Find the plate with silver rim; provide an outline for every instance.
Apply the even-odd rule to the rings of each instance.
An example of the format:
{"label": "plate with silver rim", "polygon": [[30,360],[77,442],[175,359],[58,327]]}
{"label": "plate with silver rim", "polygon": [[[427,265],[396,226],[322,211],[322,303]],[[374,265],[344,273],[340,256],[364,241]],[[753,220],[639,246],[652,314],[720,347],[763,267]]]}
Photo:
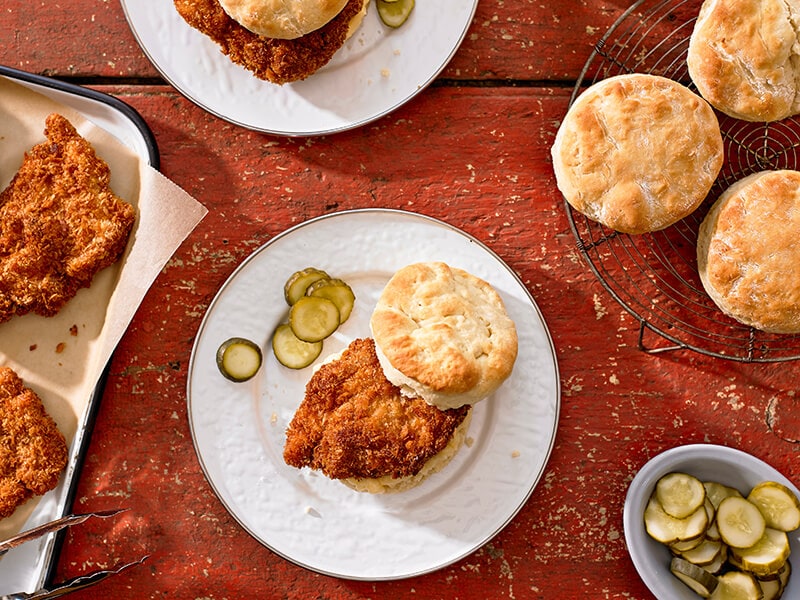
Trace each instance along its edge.
{"label": "plate with silver rim", "polygon": [[[439,220],[404,211],[384,209],[364,209],[331,214],[302,223],[273,238],[248,257],[223,284],[202,320],[191,356],[187,389],[189,420],[196,452],[208,481],[229,512],[251,536],[287,560],[319,573],[354,580],[392,580],[428,573],[466,557],[499,533],[521,509],[541,478],[554,443],[560,404],[558,368],[549,332],[535,301],[514,272],[492,251],[475,238]],[[270,338],[275,328],[287,318],[288,308],[283,297],[283,284],[293,272],[313,265],[346,281],[357,297],[351,317],[326,341],[318,363],[347,346],[353,339],[369,336],[369,318],[380,293],[393,273],[409,263],[438,260],[466,270],[492,284],[502,297],[519,333],[519,354],[512,373],[495,394],[474,406],[466,444],[448,465],[415,488],[392,494],[359,493],[314,471],[286,466],[282,457],[286,428],[301,401],[314,366],[295,371],[281,366],[270,351]],[[265,360],[256,376],[243,384],[224,379],[216,367],[216,352],[221,343],[233,336],[248,338],[261,346]]]}
{"label": "plate with silver rim", "polygon": [[424,90],[447,65],[465,37],[476,10],[478,0],[442,0],[435,2],[418,2],[405,24],[395,30],[383,25],[372,2],[360,27],[328,64],[303,81],[279,85],[258,79],[244,68],[231,62],[211,39],[190,27],[177,12],[171,0],[121,0],[129,24],[141,48],[164,77],[187,98],[216,116],[250,129],[284,136],[305,136],[335,133],[361,126],[390,113]]}

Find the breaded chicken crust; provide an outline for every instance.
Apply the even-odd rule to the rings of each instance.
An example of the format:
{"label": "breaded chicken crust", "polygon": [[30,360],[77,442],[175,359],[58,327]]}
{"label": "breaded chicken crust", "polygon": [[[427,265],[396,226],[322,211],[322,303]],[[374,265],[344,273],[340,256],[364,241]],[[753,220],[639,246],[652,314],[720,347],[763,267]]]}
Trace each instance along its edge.
{"label": "breaded chicken crust", "polygon": [[23,382],[11,368],[0,366],[0,518],[9,517],[19,505],[34,495],[41,495],[54,488],[67,463],[67,445],[55,422],[47,413],[40,398],[31,389],[24,387]]}
{"label": "breaded chicken crust", "polygon": [[444,449],[456,429],[469,413],[469,406],[443,411],[430,405],[421,399],[404,397],[385,377],[376,356],[374,342],[371,338],[355,339],[337,360],[323,364],[307,383],[305,395],[287,430],[283,458],[288,465],[300,468],[306,466],[321,471],[331,479],[392,477],[399,478],[416,475],[429,459]]}
{"label": "breaded chicken crust", "polygon": [[135,219],[135,209],[110,191],[110,171],[108,165],[98,157],[89,142],[79,135],[67,119],[55,113],[47,117],[44,133],[47,139],[26,153],[20,168],[8,186],[0,195],[0,322],[30,312],[46,316],[53,316],[83,287],[88,287],[96,273],[115,262],[124,250]]}
{"label": "breaded chicken crust", "polygon": [[295,39],[288,40],[262,37],[243,27],[227,14],[217,0],[174,0],[175,9],[191,27],[203,33],[220,46],[221,51],[233,61],[250,71],[258,78],[280,84],[303,80],[329,62],[335,53],[346,41],[351,20],[359,13],[365,0],[350,0],[338,15],[322,28]]}

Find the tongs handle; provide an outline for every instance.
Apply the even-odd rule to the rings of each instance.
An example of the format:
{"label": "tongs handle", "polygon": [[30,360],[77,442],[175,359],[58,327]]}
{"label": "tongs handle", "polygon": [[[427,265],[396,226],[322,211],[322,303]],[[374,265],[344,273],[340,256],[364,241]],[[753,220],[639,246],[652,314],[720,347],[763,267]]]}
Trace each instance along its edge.
{"label": "tongs handle", "polygon": [[58,531],[66,527],[81,523],[92,517],[105,518],[112,517],[128,509],[116,509],[75,515],[69,515],[64,517],[41,525],[20,533],[0,543],[0,557],[8,551],[22,544],[50,533]]}
{"label": "tongs handle", "polygon": [[48,600],[56,598],[80,589],[86,588],[102,581],[108,577],[122,572],[130,567],[142,564],[149,556],[145,556],[138,560],[124,564],[113,569],[100,570],[84,575],[78,576],[51,587],[35,591],[30,593],[22,592],[8,595],[0,596],[0,600]]}

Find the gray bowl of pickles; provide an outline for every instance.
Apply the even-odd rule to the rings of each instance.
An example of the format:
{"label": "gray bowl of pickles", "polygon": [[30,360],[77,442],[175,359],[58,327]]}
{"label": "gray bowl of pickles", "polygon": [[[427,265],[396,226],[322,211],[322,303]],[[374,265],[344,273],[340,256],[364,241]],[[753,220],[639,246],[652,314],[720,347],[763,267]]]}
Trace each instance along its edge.
{"label": "gray bowl of pickles", "polygon": [[626,497],[623,516],[626,543],[632,560],[642,580],[659,600],[689,600],[698,598],[760,600],[800,597],[800,584],[792,580],[792,563],[800,554],[800,492],[791,481],[766,463],[742,451],[720,445],[696,444],[677,447],[659,454],[643,466],[631,483]]}

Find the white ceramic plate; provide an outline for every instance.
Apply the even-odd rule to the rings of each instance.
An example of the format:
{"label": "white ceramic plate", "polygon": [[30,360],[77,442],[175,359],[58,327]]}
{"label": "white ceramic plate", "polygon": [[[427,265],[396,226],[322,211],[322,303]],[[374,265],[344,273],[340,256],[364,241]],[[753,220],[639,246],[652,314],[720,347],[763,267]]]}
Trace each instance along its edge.
{"label": "white ceramic plate", "polygon": [[281,135],[314,135],[342,131],[360,126],[386,115],[412,98],[427,86],[448,63],[463,40],[476,10],[477,0],[418,1],[407,23],[394,30],[383,26],[372,4],[358,32],[340,49],[329,63],[306,80],[280,86],[256,78],[247,70],[233,63],[220,52],[218,45],[201,33],[189,27],[175,9],[172,0],[121,0],[127,20],[142,49],[165,78],[186,97],[210,112],[229,121],[254,130]]}
{"label": "white ceramic plate", "polygon": [[[626,543],[633,562],[640,576],[656,598],[660,600],[696,600],[700,597],[669,572],[670,552],[665,546],[649,537],[644,528],[643,516],[645,507],[659,478],[672,471],[686,472],[704,481],[713,480],[735,488],[746,495],[753,486],[762,481],[771,480],[784,484],[800,497],[800,492],[791,481],[769,465],[747,453],[724,446],[704,444],[696,444],[673,448],[658,455],[645,464],[632,481],[625,501],[623,518]],[[800,554],[800,529],[789,534],[793,566],[797,570],[794,562]],[[793,575],[784,593],[783,598],[798,598],[800,586]]]}
{"label": "white ceramic plate", "polygon": [[[342,212],[308,221],[271,240],[248,258],[225,283],[207,311],[196,339],[189,370],[188,409],[194,444],[206,476],[227,509],[251,535],[284,558],[318,572],[345,578],[371,580],[396,579],[436,570],[466,556],[497,534],[525,503],[542,475],[554,441],[560,402],[557,366],[550,336],[537,306],[517,276],[494,254],[474,238],[439,221],[411,213],[378,209]],[[474,443],[463,447],[447,467],[408,492],[384,495],[361,494],[310,470],[287,467],[282,457],[286,428],[301,400],[312,368],[293,371],[279,365],[269,349],[272,330],[287,317],[282,284],[296,270],[314,265],[348,281],[358,298],[350,319],[325,344],[322,357],[342,349],[354,338],[369,336],[368,319],[386,282],[397,269],[414,262],[439,260],[464,269],[489,282],[499,291],[519,331],[519,355],[512,374],[495,395],[475,406],[469,434]],[[232,336],[247,337],[265,348],[265,363],[255,379],[239,385],[225,380],[216,369],[215,354],[221,342]]]}

